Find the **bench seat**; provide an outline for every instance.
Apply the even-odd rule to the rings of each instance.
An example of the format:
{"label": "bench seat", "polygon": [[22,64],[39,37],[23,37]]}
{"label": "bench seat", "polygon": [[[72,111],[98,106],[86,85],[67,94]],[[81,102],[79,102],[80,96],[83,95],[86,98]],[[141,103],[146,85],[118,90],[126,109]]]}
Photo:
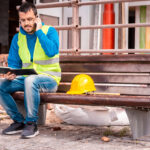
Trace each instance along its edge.
{"label": "bench seat", "polygon": [[[132,107],[139,108],[141,107],[146,108],[150,108],[150,96],[140,96],[114,95],[93,94],[87,95],[81,94],[83,95],[70,95],[63,93],[41,93],[41,103],[47,103],[64,104],[82,105],[100,106],[108,106],[119,107],[123,106],[124,107]],[[20,101],[23,101],[24,97],[24,93],[22,92],[17,92],[12,94],[13,98]]]}
{"label": "bench seat", "polygon": [[[39,120],[42,119],[42,125],[45,120],[46,112],[46,107],[44,107],[46,103],[65,104],[83,105],[98,106],[103,106],[124,107],[126,110],[128,116],[133,137],[133,139],[138,139],[143,136],[150,135],[150,109],[150,54],[131,54],[103,55],[99,55],[95,53],[94,55],[84,54],[81,55],[77,54],[72,55],[68,53],[66,54],[60,55],[60,63],[62,71],[62,79],[58,88],[57,93],[41,93],[41,104],[42,108],[39,109],[39,115]],[[96,94],[91,94],[73,95],[69,95],[65,93],[70,89],[72,79],[79,74],[86,74],[90,75],[93,79],[96,87]],[[24,106],[19,106],[19,103],[23,104],[24,96],[24,92],[16,92],[11,94],[18,103],[20,110],[23,110]],[[0,64],[3,65],[6,61],[7,55],[0,55]]]}

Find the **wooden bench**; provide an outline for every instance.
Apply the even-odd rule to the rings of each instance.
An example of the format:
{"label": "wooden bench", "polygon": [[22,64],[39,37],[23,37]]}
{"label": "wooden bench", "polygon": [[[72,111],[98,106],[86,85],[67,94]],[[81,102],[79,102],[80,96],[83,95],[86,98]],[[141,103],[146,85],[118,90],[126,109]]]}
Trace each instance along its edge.
{"label": "wooden bench", "polygon": [[[82,54],[84,55],[60,55],[60,62],[62,70],[62,79],[58,89],[58,93],[41,93],[41,100],[42,108],[46,103],[67,104],[82,105],[101,106],[105,106],[122,107],[126,109],[127,114],[129,118],[132,133],[134,140],[138,138],[145,135],[150,135],[150,110],[149,112],[150,104],[150,54],[140,54],[136,55],[132,54],[126,55],[93,55],[93,56]],[[92,94],[88,95],[84,94],[80,95],[70,95],[66,94],[70,87],[72,79],[78,74],[82,73],[90,75],[93,78],[97,91],[95,92],[100,94]],[[17,92],[13,94],[14,99],[22,103],[23,99],[24,99],[23,92]],[[41,114],[45,114],[45,109],[41,109],[40,110]],[[109,93],[120,93],[120,95],[116,94],[107,94]],[[1,60],[6,61],[6,59],[0,59]],[[1,55],[0,58],[5,57]],[[106,94],[101,94],[105,92]]]}

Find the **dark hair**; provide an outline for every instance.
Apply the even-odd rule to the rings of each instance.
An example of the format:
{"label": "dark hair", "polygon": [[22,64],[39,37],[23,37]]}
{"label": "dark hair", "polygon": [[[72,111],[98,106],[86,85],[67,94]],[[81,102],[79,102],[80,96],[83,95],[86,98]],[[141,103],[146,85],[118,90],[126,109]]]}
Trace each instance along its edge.
{"label": "dark hair", "polygon": [[31,10],[32,9],[34,13],[35,16],[37,16],[37,10],[34,4],[33,4],[29,2],[23,2],[25,3],[21,3],[23,4],[19,7],[18,12],[24,12],[25,13]]}

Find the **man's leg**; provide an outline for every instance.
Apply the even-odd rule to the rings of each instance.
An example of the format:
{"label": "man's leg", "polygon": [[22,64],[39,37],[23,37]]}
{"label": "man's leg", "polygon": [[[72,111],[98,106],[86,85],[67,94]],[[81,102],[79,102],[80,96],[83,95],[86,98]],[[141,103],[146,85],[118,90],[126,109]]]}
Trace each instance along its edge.
{"label": "man's leg", "polygon": [[36,125],[38,118],[38,110],[40,102],[40,92],[56,92],[58,86],[55,80],[51,77],[43,75],[30,75],[32,76],[28,76],[25,80],[25,87],[24,94],[25,100],[24,98],[26,111],[27,112],[25,121],[26,125],[26,126],[22,134],[22,137],[25,138],[30,138],[36,136],[38,133],[37,125]]}
{"label": "man's leg", "polygon": [[7,113],[14,122],[11,126],[4,130],[3,131],[2,133],[5,134],[14,134],[18,132],[22,129],[24,124],[23,125],[24,118],[23,116],[18,110],[16,103],[10,94],[11,93],[12,93],[16,91],[23,91],[24,89],[24,81],[23,77],[22,79],[17,78],[13,80],[2,79],[1,77],[0,82],[0,103],[6,111]]}

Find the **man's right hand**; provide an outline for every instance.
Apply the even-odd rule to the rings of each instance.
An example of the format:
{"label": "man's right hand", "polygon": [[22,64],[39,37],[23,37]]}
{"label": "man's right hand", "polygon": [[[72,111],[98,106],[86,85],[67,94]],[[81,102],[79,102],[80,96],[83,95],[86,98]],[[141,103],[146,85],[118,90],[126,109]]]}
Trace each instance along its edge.
{"label": "man's right hand", "polygon": [[8,80],[14,80],[16,77],[16,75],[10,72],[6,73],[8,74],[0,74],[0,78],[4,78]]}

